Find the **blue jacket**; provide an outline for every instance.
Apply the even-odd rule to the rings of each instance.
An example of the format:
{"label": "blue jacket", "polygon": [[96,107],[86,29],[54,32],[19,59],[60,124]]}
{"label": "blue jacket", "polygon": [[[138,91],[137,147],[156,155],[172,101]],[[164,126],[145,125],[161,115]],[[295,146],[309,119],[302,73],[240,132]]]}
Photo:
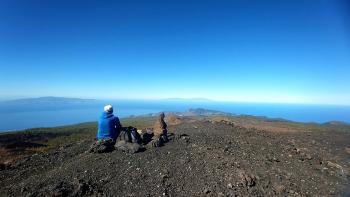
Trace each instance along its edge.
{"label": "blue jacket", "polygon": [[97,137],[98,139],[102,139],[111,138],[115,140],[119,135],[121,129],[121,125],[118,117],[114,116],[113,113],[109,113],[103,112],[99,119],[98,126],[98,130]]}

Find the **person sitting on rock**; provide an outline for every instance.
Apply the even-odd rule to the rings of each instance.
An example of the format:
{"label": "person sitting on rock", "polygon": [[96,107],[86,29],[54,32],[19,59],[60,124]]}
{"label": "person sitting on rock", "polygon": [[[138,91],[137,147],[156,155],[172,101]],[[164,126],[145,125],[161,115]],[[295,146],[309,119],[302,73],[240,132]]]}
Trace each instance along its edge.
{"label": "person sitting on rock", "polygon": [[104,106],[104,111],[100,117],[98,123],[97,140],[90,148],[88,152],[96,153],[100,153],[109,152],[114,150],[114,146],[122,128],[119,118],[113,115],[113,108],[111,105],[108,105]]}
{"label": "person sitting on rock", "polygon": [[100,141],[111,141],[111,143],[115,143],[116,138],[118,137],[120,132],[122,128],[119,118],[113,115],[113,108],[111,105],[107,105],[104,107],[104,111],[100,117],[98,122],[98,126],[97,139]]}

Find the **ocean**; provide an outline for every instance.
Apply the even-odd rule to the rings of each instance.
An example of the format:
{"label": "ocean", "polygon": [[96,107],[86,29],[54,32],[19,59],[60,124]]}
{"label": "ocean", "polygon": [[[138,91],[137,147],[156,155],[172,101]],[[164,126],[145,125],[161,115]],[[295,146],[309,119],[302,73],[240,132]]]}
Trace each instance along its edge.
{"label": "ocean", "polygon": [[[40,127],[50,127],[66,125],[93,121],[97,121],[103,109],[104,104],[112,104],[115,110],[115,114],[121,118],[133,115],[141,115],[163,111],[184,112],[191,108],[202,108],[238,114],[261,116],[265,116],[269,118],[282,118],[288,120],[302,122],[308,122],[323,123],[331,121],[341,121],[350,123],[350,106],[315,105],[293,104],[266,104],[211,102],[155,101],[103,101],[76,105],[72,104],[68,105],[61,105],[55,108],[49,107],[41,107],[39,108],[27,106],[22,109],[11,108],[7,106],[0,106],[0,131],[12,131]],[[26,105],[32,105],[30,103]]]}

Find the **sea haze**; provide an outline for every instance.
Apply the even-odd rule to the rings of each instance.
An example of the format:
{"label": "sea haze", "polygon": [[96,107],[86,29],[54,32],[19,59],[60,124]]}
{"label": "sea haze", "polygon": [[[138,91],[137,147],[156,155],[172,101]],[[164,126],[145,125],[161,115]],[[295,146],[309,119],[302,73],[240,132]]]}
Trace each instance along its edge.
{"label": "sea haze", "polygon": [[77,99],[50,97],[43,97],[45,98],[15,100],[0,102],[0,131],[9,131],[40,127],[51,127],[79,123],[84,122],[97,121],[105,104],[112,104],[115,109],[115,114],[120,117],[125,117],[133,115],[141,115],[163,111],[184,112],[191,108],[204,108],[237,114],[242,114],[260,116],[265,116],[271,118],[281,118],[294,121],[323,123],[331,121],[337,121],[350,122],[350,106],[314,105],[288,104],[264,104],[217,102],[205,100],[192,100],[172,99],[152,101],[132,100],[133,101],[119,100],[97,100]]}

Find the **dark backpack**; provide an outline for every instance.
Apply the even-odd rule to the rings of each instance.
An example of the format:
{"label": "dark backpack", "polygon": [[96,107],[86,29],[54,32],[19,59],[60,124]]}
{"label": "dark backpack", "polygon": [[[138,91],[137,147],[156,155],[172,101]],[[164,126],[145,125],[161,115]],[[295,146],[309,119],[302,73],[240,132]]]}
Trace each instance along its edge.
{"label": "dark backpack", "polygon": [[131,127],[126,127],[128,128],[124,128],[119,135],[118,140],[118,141],[120,140],[124,140],[125,142],[134,143],[140,143],[138,144],[142,143],[142,140],[140,135],[137,131],[137,128]]}
{"label": "dark backpack", "polygon": [[142,143],[142,139],[140,134],[138,133],[136,128],[132,127],[131,129],[130,127],[130,133],[132,141],[132,142],[136,142],[136,143],[140,144]]}
{"label": "dark backpack", "polygon": [[126,131],[127,130],[122,130],[119,135],[117,139],[117,141],[120,141],[131,142],[131,139],[130,132]]}

